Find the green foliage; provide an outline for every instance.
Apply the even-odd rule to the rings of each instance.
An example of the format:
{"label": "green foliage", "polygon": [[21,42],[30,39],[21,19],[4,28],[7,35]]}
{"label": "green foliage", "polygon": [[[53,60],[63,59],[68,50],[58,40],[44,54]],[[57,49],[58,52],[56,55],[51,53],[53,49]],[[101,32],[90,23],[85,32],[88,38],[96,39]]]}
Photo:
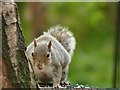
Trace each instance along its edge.
{"label": "green foliage", "polygon": [[[69,75],[69,80],[74,83],[84,84],[88,84],[101,87],[112,87],[113,62],[114,48],[114,37],[115,27],[115,23],[111,23],[115,20],[115,17],[111,17],[113,12],[114,14],[115,12],[115,4],[113,3],[48,3],[49,10],[48,11],[50,12],[49,19],[50,19],[49,22],[50,26],[54,24],[61,24],[65,26],[68,26],[70,29],[74,34],[76,38],[77,43],[77,47],[70,66]],[[111,11],[110,9],[112,8],[113,10]],[[114,20],[111,19],[114,18]]]}
{"label": "green foliage", "polygon": [[[49,28],[51,26],[59,24],[63,26],[67,26],[73,33],[76,38],[76,43],[77,41],[75,53],[72,60],[71,65],[70,63],[69,75],[68,79],[73,83],[86,84],[94,86],[103,87],[112,87],[113,71],[114,50],[114,44],[115,40],[114,39],[116,23],[116,3],[97,3],[93,2],[87,3],[70,3],[66,2],[68,3],[45,3],[46,6],[48,11],[47,19],[48,21],[47,27]],[[30,39],[28,35],[29,34],[27,30],[24,28],[29,27],[28,23],[25,22],[23,16],[21,18],[23,26],[23,32],[25,36],[27,43],[27,45],[30,40]]]}

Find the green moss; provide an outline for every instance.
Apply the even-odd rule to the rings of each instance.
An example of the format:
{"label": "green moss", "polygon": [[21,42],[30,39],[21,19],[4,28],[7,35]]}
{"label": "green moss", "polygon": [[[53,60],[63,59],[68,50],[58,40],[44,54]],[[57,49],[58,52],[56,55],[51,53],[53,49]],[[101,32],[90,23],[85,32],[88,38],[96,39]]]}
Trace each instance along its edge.
{"label": "green moss", "polygon": [[7,64],[8,76],[9,80],[16,86],[18,86],[17,82],[16,84],[17,80],[17,77],[15,76],[15,72],[12,65],[10,55],[10,49],[7,43],[9,43],[7,41],[7,37],[5,31],[5,25],[6,27],[4,19],[2,16],[2,57],[5,62],[6,66]]}

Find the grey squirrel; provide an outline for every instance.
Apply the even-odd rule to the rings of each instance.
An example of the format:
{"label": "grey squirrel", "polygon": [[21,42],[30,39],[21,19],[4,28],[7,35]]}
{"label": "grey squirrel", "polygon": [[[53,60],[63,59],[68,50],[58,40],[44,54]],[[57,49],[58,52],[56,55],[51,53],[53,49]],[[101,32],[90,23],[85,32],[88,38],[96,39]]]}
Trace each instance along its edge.
{"label": "grey squirrel", "polygon": [[38,80],[38,79],[43,82],[46,82],[53,81],[53,87],[60,87],[60,82],[65,82],[67,79],[68,71],[71,60],[76,44],[76,43],[75,39],[73,35],[67,28],[63,28],[63,27],[59,25],[57,26],[51,27],[48,31],[43,33],[43,35],[42,35],[36,39],[35,38],[33,42],[29,43],[31,44],[27,47],[26,53],[29,60],[31,61],[35,75],[35,79]]}

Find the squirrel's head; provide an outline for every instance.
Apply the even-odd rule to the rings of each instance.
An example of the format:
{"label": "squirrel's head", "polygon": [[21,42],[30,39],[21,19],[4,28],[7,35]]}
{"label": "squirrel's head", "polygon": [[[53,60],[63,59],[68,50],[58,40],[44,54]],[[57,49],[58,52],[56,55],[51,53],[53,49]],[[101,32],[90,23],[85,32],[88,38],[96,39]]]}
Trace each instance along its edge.
{"label": "squirrel's head", "polygon": [[50,40],[48,43],[44,42],[42,42],[38,44],[37,43],[35,38],[34,43],[34,50],[32,54],[33,60],[33,64],[39,68],[37,69],[41,69],[40,70],[44,68],[44,66],[50,64],[51,62],[51,51],[52,43]]}

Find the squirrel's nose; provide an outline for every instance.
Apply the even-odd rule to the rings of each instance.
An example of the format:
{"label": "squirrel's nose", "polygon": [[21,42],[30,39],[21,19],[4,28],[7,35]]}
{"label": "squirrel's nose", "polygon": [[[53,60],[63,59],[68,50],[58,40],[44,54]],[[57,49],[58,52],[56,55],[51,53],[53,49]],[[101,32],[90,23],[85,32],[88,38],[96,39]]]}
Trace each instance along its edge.
{"label": "squirrel's nose", "polygon": [[42,65],[38,64],[37,65],[38,69],[41,70],[43,68]]}

